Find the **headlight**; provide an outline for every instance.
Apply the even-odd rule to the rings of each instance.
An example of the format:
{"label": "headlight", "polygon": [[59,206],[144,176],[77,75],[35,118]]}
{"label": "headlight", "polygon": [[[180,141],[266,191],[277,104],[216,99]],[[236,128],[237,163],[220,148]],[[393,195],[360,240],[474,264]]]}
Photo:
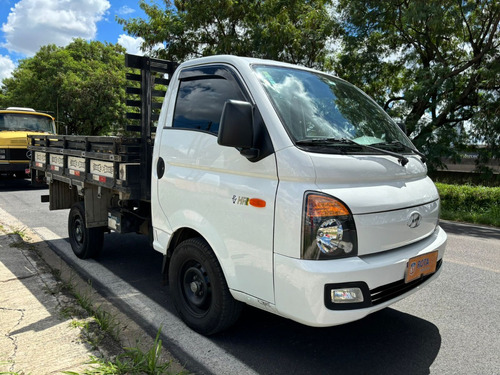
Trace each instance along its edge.
{"label": "headlight", "polygon": [[0,159],[6,159],[6,150],[4,149],[0,149]]}
{"label": "headlight", "polygon": [[304,203],[303,224],[302,239],[302,248],[301,255],[302,259],[332,259],[357,256],[357,236],[353,217],[350,211],[344,203],[337,199],[320,193],[309,192],[305,194]]}

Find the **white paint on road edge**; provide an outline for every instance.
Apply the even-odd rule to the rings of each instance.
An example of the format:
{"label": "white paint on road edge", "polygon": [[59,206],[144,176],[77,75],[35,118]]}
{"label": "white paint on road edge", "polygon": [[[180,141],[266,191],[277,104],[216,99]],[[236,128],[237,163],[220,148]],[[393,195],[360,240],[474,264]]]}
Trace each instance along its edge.
{"label": "white paint on road edge", "polygon": [[[69,244],[65,240],[53,244],[67,256],[74,257],[77,262],[85,262],[85,270],[89,275],[107,286],[112,293],[123,301],[145,321],[157,329],[162,328],[162,333],[172,342],[195,360],[204,366],[214,374],[228,375],[239,374],[258,374],[255,371],[203,336],[198,334],[190,329],[177,317],[118,277],[94,260],[77,260],[73,253]],[[45,227],[32,228],[42,239],[49,241],[62,240],[62,238]]]}
{"label": "white paint on road edge", "polygon": [[45,227],[38,227],[36,228],[32,228],[41,238],[47,241],[63,239],[61,237],[56,234]]}

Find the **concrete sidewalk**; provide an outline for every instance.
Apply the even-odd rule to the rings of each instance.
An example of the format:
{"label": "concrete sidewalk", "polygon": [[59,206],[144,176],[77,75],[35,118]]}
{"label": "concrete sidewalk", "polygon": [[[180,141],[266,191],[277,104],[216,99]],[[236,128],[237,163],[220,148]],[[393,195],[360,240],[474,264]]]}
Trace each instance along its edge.
{"label": "concrete sidewalk", "polygon": [[19,372],[37,374],[48,374],[71,370],[79,372],[85,369],[91,355],[100,354],[91,348],[82,335],[82,329],[74,323],[75,319],[68,314],[63,314],[64,307],[73,302],[58,291],[61,283],[57,281],[50,269],[40,258],[29,243],[23,241],[22,237],[6,223],[0,221],[0,372]]}
{"label": "concrete sidewalk", "polygon": [[[123,351],[122,347],[139,347],[145,352],[153,346],[153,339],[136,324],[118,310],[109,302],[92,290],[87,281],[82,279],[35,234],[0,207],[0,373],[33,374],[59,374],[65,371],[81,373],[90,367],[89,362],[91,356],[112,358]],[[98,326],[77,303],[75,297],[66,292],[68,283],[79,293],[87,295],[94,305],[104,310],[116,320],[120,343],[102,332],[96,333],[100,337],[92,339],[97,328],[89,331],[89,325]],[[173,361],[169,371],[175,373],[182,370],[168,352],[162,351],[161,361]]]}

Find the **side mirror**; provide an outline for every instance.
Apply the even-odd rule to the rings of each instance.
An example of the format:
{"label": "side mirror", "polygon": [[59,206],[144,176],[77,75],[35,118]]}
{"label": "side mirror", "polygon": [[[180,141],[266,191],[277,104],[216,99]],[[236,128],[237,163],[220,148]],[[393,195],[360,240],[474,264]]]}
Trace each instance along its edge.
{"label": "side mirror", "polygon": [[254,144],[253,106],[251,103],[234,100],[228,100],[224,105],[219,126],[218,139],[218,144],[225,146],[239,148],[242,155],[250,159],[256,158],[259,154],[259,150],[253,148]]}

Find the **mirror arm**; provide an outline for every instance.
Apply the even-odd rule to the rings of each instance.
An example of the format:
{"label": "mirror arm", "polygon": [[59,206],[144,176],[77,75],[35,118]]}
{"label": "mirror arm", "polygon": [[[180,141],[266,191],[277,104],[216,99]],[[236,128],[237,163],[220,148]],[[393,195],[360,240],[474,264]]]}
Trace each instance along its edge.
{"label": "mirror arm", "polygon": [[240,154],[250,160],[258,158],[260,154],[260,150],[256,148],[246,148],[240,150]]}

